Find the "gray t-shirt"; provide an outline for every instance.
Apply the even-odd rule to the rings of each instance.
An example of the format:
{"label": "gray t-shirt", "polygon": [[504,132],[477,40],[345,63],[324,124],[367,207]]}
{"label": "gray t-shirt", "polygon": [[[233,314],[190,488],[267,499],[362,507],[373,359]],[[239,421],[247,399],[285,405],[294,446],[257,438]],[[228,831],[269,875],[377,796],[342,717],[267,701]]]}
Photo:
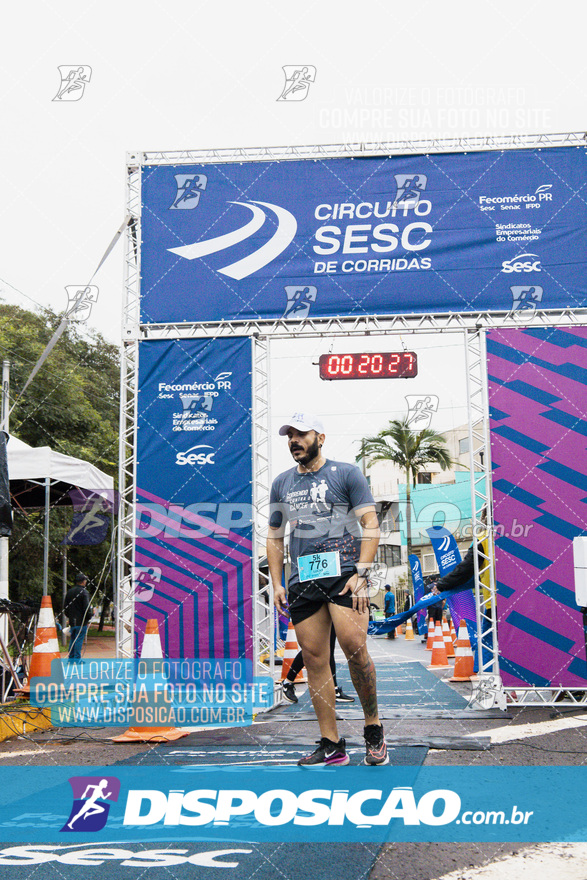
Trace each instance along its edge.
{"label": "gray t-shirt", "polygon": [[366,480],[359,468],[347,463],[328,460],[318,471],[310,473],[299,473],[296,466],[275,478],[270,493],[270,525],[274,528],[279,528],[285,519],[290,524],[290,542],[291,574],[288,585],[299,583],[298,558],[309,554],[339,551],[341,572],[352,572],[360,554],[360,540],[362,532],[355,510],[376,505]]}

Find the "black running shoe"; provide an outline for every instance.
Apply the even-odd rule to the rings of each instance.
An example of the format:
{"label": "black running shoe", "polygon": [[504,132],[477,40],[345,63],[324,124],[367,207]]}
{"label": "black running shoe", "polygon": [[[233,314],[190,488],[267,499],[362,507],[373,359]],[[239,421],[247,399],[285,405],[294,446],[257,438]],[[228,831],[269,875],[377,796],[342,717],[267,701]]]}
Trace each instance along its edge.
{"label": "black running shoe", "polygon": [[346,752],[345,738],[342,738],[336,743],[324,737],[318,741],[318,748],[311,754],[298,760],[298,765],[302,766],[329,765],[344,765],[348,764],[350,759]]}
{"label": "black running shoe", "polygon": [[298,702],[298,698],[295,691],[295,684],[285,679],[282,684],[282,691],[284,699],[289,702],[294,704]]}
{"label": "black running shoe", "polygon": [[355,698],[344,693],[341,687],[336,687],[335,690],[336,703],[351,703],[355,702]]}
{"label": "black running shoe", "polygon": [[363,763],[369,765],[383,765],[389,763],[389,757],[383,731],[382,725],[371,724],[364,727],[364,735],[366,747],[366,755]]}

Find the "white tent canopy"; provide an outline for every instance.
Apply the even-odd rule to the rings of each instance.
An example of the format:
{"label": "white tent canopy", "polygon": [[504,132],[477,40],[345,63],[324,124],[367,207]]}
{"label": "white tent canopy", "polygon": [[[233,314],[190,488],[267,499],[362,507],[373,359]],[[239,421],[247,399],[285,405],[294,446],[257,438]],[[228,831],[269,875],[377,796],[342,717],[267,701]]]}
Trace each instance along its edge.
{"label": "white tent canopy", "polygon": [[[66,492],[72,487],[107,497],[113,502],[114,479],[86,461],[54,451],[49,447],[32,447],[11,435],[7,443],[7,460],[9,481],[13,484],[21,481],[37,491],[44,485],[44,505],[45,509],[44,524],[43,595],[47,595],[48,584],[49,518],[51,487],[60,487]],[[0,595],[8,596],[8,540],[0,549]]]}
{"label": "white tent canopy", "polygon": [[105,490],[113,490],[114,486],[113,478],[104,473],[90,463],[74,457],[57,452],[47,446],[34,448],[11,435],[7,444],[7,456],[9,480],[43,480],[47,478],[69,484],[78,488],[99,493]]}

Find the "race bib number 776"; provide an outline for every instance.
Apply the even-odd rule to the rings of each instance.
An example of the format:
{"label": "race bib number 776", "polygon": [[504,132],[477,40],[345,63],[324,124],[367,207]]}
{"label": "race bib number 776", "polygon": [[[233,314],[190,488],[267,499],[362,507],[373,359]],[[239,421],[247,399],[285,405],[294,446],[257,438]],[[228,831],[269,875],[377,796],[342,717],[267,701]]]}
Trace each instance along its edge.
{"label": "race bib number 776", "polygon": [[298,566],[299,578],[301,582],[323,578],[340,576],[340,559],[338,551],[318,553],[298,557]]}

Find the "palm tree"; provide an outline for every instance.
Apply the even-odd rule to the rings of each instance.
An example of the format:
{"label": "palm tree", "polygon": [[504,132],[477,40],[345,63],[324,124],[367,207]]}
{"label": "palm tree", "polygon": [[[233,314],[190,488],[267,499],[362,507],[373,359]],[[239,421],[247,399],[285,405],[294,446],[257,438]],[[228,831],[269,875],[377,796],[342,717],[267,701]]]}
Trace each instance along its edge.
{"label": "palm tree", "polygon": [[379,461],[391,461],[403,469],[406,476],[406,525],[408,558],[412,551],[411,538],[411,487],[416,486],[417,476],[426,464],[433,463],[439,465],[442,470],[446,470],[454,463],[446,446],[446,441],[443,435],[429,428],[418,431],[412,430],[406,417],[402,420],[394,419],[389,422],[389,426],[381,431],[376,436],[364,438],[361,442],[361,451],[355,460],[368,459],[368,467]]}

